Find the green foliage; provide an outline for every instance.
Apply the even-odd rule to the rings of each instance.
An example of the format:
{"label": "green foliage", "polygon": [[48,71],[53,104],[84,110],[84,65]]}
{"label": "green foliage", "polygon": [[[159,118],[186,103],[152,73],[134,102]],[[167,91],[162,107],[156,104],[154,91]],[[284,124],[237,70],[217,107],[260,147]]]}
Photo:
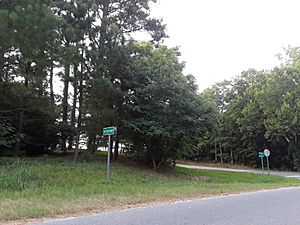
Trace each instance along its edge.
{"label": "green foliage", "polygon": [[58,142],[58,136],[57,138],[58,130],[58,126],[56,120],[58,116],[58,110],[56,106],[52,104],[48,97],[35,96],[31,96],[28,102],[28,110],[25,115],[26,119],[23,131],[25,135],[22,144],[21,148],[25,150],[27,155],[31,155],[42,154],[46,152],[49,148],[55,149],[55,147]]}
{"label": "green foliage", "polygon": [[[22,84],[14,83],[9,84],[0,84],[1,89],[0,92],[0,100],[1,104],[0,107],[1,115],[11,119],[9,120],[1,120],[1,140],[8,142],[5,147],[12,150],[16,143],[20,143],[20,149],[28,154],[41,154],[50,147],[54,147],[57,142],[57,127],[56,123],[57,113],[57,108],[49,99],[49,97],[40,96],[25,88],[24,88]],[[17,130],[19,123],[18,117],[23,110],[24,110],[24,121],[22,130]],[[18,106],[21,105],[23,95],[26,95],[26,109],[20,109]]]}
{"label": "green foliage", "polygon": [[5,148],[9,148],[13,146],[14,144],[18,142],[18,135],[17,135],[15,130],[10,123],[5,120],[0,118],[0,150]]}
{"label": "green foliage", "polygon": [[[69,149],[73,147],[76,134],[81,139],[80,134],[84,135],[96,150],[100,142],[100,131],[103,126],[116,124],[121,128],[124,117],[123,100],[127,92],[126,84],[120,82],[121,78],[133,76],[126,69],[127,63],[130,59],[130,48],[131,34],[140,31],[147,31],[152,38],[151,42],[156,44],[166,36],[165,27],[160,20],[150,17],[150,8],[151,0],[128,1],[120,3],[119,1],[94,1],[90,0],[66,1],[50,1],[28,0],[24,1],[16,0],[12,1],[4,0],[0,4],[0,109],[5,117],[9,120],[16,133],[22,136],[21,140],[14,143],[3,139],[2,143],[10,149],[14,148],[17,154],[24,150],[28,154],[38,154],[50,148],[55,149],[60,141],[61,147],[65,149],[65,142],[69,138]],[[64,91],[63,96],[59,94],[55,96],[54,83],[60,76],[64,83]],[[72,105],[68,106],[70,102],[70,84],[74,89]],[[7,126],[5,135],[10,141],[15,138],[7,132]],[[61,104],[62,116],[58,110]]]}
{"label": "green foliage", "polygon": [[290,169],[300,169],[300,153],[297,147],[299,138],[299,126],[298,119],[300,115],[299,84],[300,80],[299,59],[299,48],[287,49],[285,60],[280,67],[276,67],[270,71],[256,71],[251,69],[242,73],[242,74],[231,81],[225,81],[215,85],[210,89],[206,90],[203,95],[207,100],[212,102],[219,108],[219,114],[215,120],[215,132],[209,133],[208,136],[212,142],[216,142],[214,147],[208,143],[203,148],[209,149],[207,156],[216,161],[223,160],[228,162],[259,166],[259,160],[257,156],[257,152],[269,147],[272,153],[270,158],[272,167]]}
{"label": "green foliage", "polygon": [[204,128],[203,120],[205,122],[206,113],[201,99],[197,94],[197,89],[192,76],[185,76],[182,74],[183,64],[179,62],[175,51],[164,46],[159,46],[158,48],[154,48],[148,44],[136,45],[137,51],[134,56],[130,69],[134,75],[132,78],[130,90],[127,96],[126,105],[128,116],[125,120],[125,126],[132,132],[131,139],[135,145],[142,146],[144,145],[147,152],[146,158],[148,157],[154,168],[158,168],[169,158],[176,158],[178,152],[181,140],[186,134],[201,132]]}
{"label": "green foliage", "polygon": [[[0,139],[1,149],[15,149],[14,153],[40,154],[47,150],[57,148],[59,144],[64,151],[68,140],[69,149],[83,145],[94,151],[106,141],[101,135],[102,127],[116,125],[119,131],[114,140],[127,146],[131,154],[157,168],[169,161],[179,157],[255,165],[260,164],[256,153],[266,147],[272,150],[271,165],[276,168],[300,169],[299,133],[300,103],[300,52],[299,48],[289,48],[281,57],[283,64],[269,71],[257,71],[252,69],[242,72],[240,76],[216,84],[198,95],[196,82],[193,76],[183,74],[184,64],[178,58],[180,54],[178,50],[161,45],[161,41],[167,37],[162,19],[151,18],[150,7],[154,0],[123,1],[115,0],[108,1],[80,0],[75,1],[1,0],[0,5]],[[145,31],[149,36],[149,43],[138,43],[134,41],[135,33]],[[63,93],[58,92],[54,86],[60,77],[63,83]]]}

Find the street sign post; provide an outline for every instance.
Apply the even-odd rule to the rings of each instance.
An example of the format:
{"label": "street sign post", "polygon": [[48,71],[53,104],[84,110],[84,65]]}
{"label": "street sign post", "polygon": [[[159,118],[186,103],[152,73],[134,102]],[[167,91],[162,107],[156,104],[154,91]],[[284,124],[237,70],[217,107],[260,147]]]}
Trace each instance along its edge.
{"label": "street sign post", "polygon": [[267,159],[267,164],[268,174],[270,174],[269,169],[269,161],[270,151],[267,149],[265,149],[264,152],[263,152]]}
{"label": "street sign post", "polygon": [[110,157],[111,141],[111,136],[115,134],[116,134],[117,130],[117,127],[112,127],[114,126],[110,127],[103,128],[103,134],[104,136],[108,136],[108,146],[107,163],[107,173],[106,180],[107,184],[109,182],[110,172]]}
{"label": "street sign post", "polygon": [[263,164],[264,153],[263,152],[259,152],[259,158],[261,159],[262,173],[264,170],[264,162]]}

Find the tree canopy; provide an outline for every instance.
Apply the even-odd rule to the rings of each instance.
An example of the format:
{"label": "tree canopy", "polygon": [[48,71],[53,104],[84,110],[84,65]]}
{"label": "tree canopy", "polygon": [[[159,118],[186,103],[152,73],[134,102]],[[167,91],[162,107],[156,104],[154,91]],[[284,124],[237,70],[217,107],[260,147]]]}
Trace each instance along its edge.
{"label": "tree canopy", "polygon": [[[180,53],[178,49],[164,46],[162,41],[167,38],[166,27],[161,18],[151,18],[151,6],[156,0],[77,0],[71,1],[1,0],[0,8],[0,155],[8,152],[18,155],[24,154],[31,155],[50,153],[58,149],[62,151],[73,151],[76,163],[80,151],[92,153],[106,146],[106,139],[102,135],[102,128],[108,126],[118,126],[118,132],[112,141],[110,150],[116,160],[121,147],[125,153],[149,164],[156,169],[167,163],[173,164],[175,159],[181,157],[196,159],[244,164],[255,166],[259,165],[258,151],[268,148],[272,151],[271,164],[274,168],[300,169],[300,155],[299,144],[300,92],[298,87],[300,80],[300,48],[288,48],[282,58],[282,64],[268,71],[246,70],[232,80],[226,80],[218,83],[199,94],[194,76],[183,74],[185,65],[180,60]],[[134,39],[136,32],[143,32],[149,36],[149,42],[139,42]]]}
{"label": "tree canopy", "polygon": [[212,102],[218,110],[217,120],[215,120],[215,132],[210,133],[208,137],[215,145],[208,143],[201,148],[189,155],[191,157],[206,149],[206,154],[201,158],[208,157],[208,160],[223,161],[242,164],[259,166],[258,152],[267,148],[271,150],[272,155],[271,160],[271,164],[273,168],[296,169],[300,169],[299,158],[300,151],[298,147],[299,125],[298,126],[299,110],[299,80],[300,76],[299,65],[299,48],[289,48],[286,53],[281,65],[269,71],[258,71],[250,69],[242,73],[233,79],[218,83],[212,87],[203,92],[203,97]]}
{"label": "tree canopy", "polygon": [[[79,0],[71,1],[5,0],[0,2],[0,120],[0,147],[19,155],[24,153],[28,155],[48,153],[57,149],[76,152],[73,160],[77,161],[79,151],[94,152],[105,145],[106,140],[102,135],[102,128],[113,125],[118,127],[118,135],[113,139],[116,159],[121,146],[125,152],[134,152],[156,169],[169,160],[176,158],[186,135],[202,132],[206,129],[204,123],[208,110],[197,90],[195,78],[191,75],[183,75],[184,64],[179,59],[180,51],[162,45],[162,41],[166,38],[165,25],[160,18],[152,18],[150,14],[151,4],[156,2],[152,0],[122,1],[118,0],[109,1]],[[134,40],[134,35],[137,31],[149,34],[150,41],[142,43]],[[57,90],[57,85],[62,85],[62,91]]]}

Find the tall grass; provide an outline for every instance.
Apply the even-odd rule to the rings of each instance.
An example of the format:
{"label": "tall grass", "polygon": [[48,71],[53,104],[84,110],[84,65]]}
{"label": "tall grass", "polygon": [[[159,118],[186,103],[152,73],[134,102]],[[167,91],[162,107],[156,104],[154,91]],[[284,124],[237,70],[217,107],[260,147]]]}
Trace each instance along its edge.
{"label": "tall grass", "polygon": [[0,221],[15,219],[34,218],[46,216],[50,217],[62,214],[85,213],[91,210],[101,211],[115,207],[121,207],[143,203],[173,199],[198,197],[216,194],[281,187],[286,186],[299,185],[300,181],[279,177],[262,175],[213,171],[206,171],[178,168],[174,172],[164,173],[159,173],[148,170],[127,166],[117,163],[113,163],[111,169],[111,182],[106,185],[105,178],[106,174],[105,163],[98,161],[88,161],[74,165],[72,161],[64,158],[42,157],[29,159],[11,158],[0,158]]}
{"label": "tall grass", "polygon": [[18,158],[14,161],[8,159],[5,161],[1,160],[0,181],[0,190],[3,191],[7,190],[12,191],[32,190],[36,190],[44,188],[47,184],[45,177],[40,173],[36,171],[30,166],[29,166],[27,161]]}

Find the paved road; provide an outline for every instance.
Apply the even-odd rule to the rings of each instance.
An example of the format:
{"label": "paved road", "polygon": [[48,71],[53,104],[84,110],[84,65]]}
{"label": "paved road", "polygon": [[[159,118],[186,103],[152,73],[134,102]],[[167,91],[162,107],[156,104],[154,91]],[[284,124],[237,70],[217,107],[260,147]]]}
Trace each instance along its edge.
{"label": "paved road", "polygon": [[[263,173],[259,170],[254,170],[236,169],[227,168],[215,167],[210,167],[194,165],[181,164],[177,164],[177,166],[188,168],[198,169],[211,170],[232,171],[230,172],[240,172],[253,173],[260,174]],[[270,171],[270,174],[275,175],[294,178],[300,179],[300,172],[296,172]],[[265,174],[267,174],[267,171],[264,171]]]}
{"label": "paved road", "polygon": [[102,214],[76,218],[72,218],[61,220],[54,220],[41,223],[38,225],[300,225],[300,187],[298,188],[289,188],[276,190],[248,193],[219,197],[214,197],[193,201],[184,201],[153,206],[145,208],[137,208]]}

